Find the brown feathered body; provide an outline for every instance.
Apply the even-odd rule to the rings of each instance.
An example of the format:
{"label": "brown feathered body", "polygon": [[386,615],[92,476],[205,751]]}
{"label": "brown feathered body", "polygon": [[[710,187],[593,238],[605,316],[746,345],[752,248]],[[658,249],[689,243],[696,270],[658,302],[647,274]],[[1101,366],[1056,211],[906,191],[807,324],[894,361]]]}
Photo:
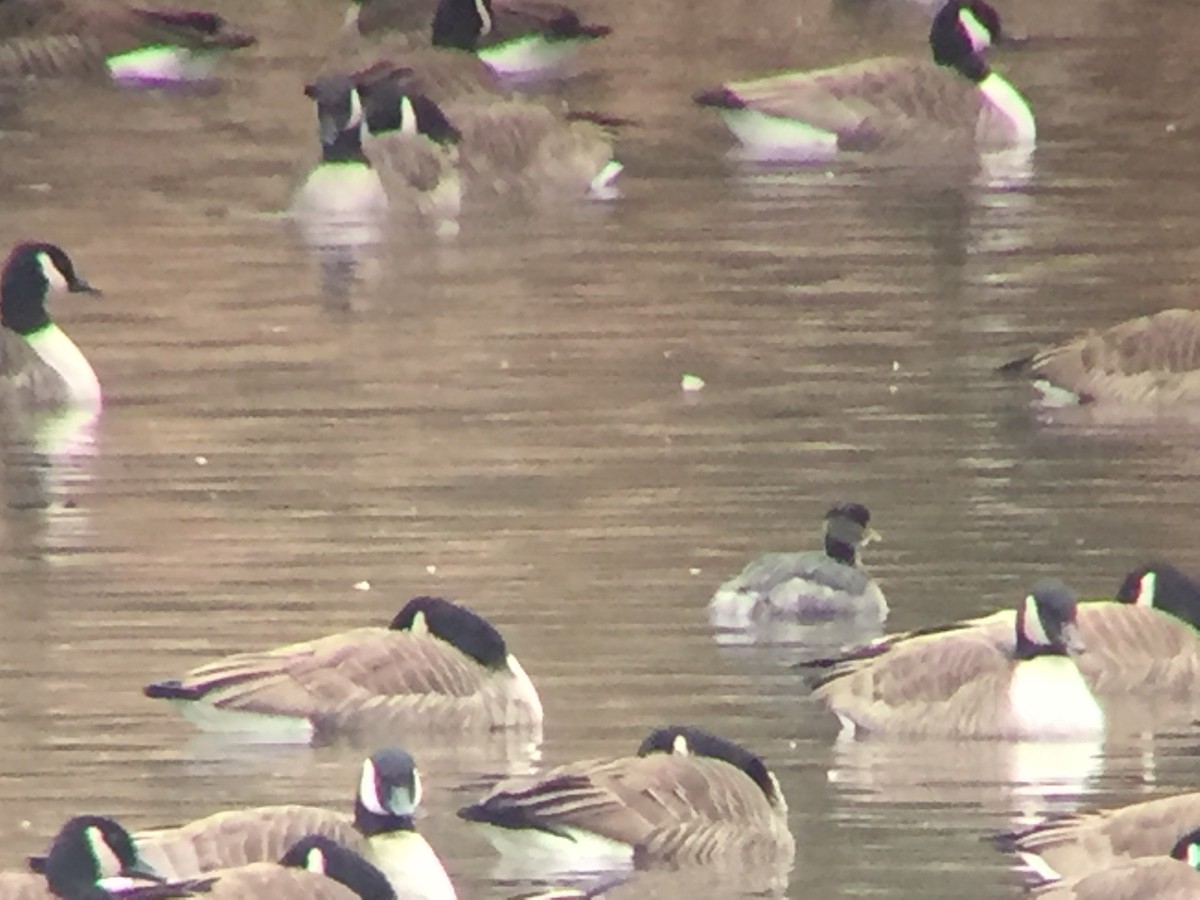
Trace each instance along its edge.
{"label": "brown feathered body", "polygon": [[1028,360],[1017,361],[1022,370],[1035,377],[1074,394],[1083,402],[1102,402],[1128,404],[1157,404],[1200,403],[1200,310],[1171,309],[1124,322],[1102,331],[1094,331],[1066,343],[1041,351]]}
{"label": "brown feathered body", "polygon": [[1076,881],[1049,885],[1032,893],[1042,900],[1151,900],[1194,900],[1200,896],[1200,872],[1183,862],[1170,858],[1141,859],[1089,875]]}
{"label": "brown feathered body", "polygon": [[[359,895],[339,882],[322,874],[298,868],[267,862],[257,862],[234,869],[214,871],[197,886],[192,896],[210,898],[214,900],[259,900],[276,897],[292,900],[360,900]],[[189,896],[183,892],[176,896]]]}
{"label": "brown feathered body", "polygon": [[368,841],[354,826],[352,816],[316,807],[290,805],[220,812],[178,827],[142,831],[133,835],[140,857],[161,875],[171,881],[189,880],[221,870],[278,860],[298,841],[309,835],[323,835],[369,859],[373,856]]}
{"label": "brown feathered body", "polygon": [[788,828],[786,803],[777,788],[770,797],[740,769],[722,760],[679,754],[652,754],[648,756],[578,762],[557,767],[540,776],[502,780],[483,800],[460,813],[468,819],[485,822],[508,821],[532,830],[586,832],[629,847],[636,864],[672,866],[710,863],[729,858],[746,862],[791,859],[795,843]]}
{"label": "brown feathered body", "polygon": [[1004,149],[1013,143],[1011,123],[986,100],[976,85],[953,70],[928,60],[886,57],[809,72],[793,72],[727,84],[721,88],[699,94],[697,98],[704,105],[723,94],[734,95],[737,105],[766,115],[798,121],[835,135],[840,149],[874,150],[907,149],[928,144],[955,145],[966,151]]}
{"label": "brown feathered body", "polygon": [[207,711],[246,713],[309,721],[316,733],[411,729],[473,731],[540,726],[543,710],[532,683],[511,654],[504,668],[487,668],[449,643],[433,635],[376,627],[366,627],[266,651],[236,654],[194,669],[171,687],[177,693],[194,693],[199,699],[180,702],[181,710],[204,727]]}
{"label": "brown feathered body", "polygon": [[119,0],[3,0],[0,4],[0,77],[49,77],[73,75],[107,74],[106,62],[109,57],[148,46],[163,45],[198,51],[229,49],[247,46],[255,41],[252,35],[234,29],[218,16],[184,11],[163,11],[127,5]]}
{"label": "brown feathered body", "polygon": [[[1095,694],[1119,697],[1140,693],[1160,698],[1182,700],[1191,697],[1200,685],[1200,635],[1191,624],[1155,608],[1112,601],[1097,601],[1078,604],[1077,624],[1086,649],[1075,661],[1089,686]],[[873,666],[878,671],[888,667],[888,678],[895,680],[897,692],[909,686],[908,678],[920,678],[916,665],[936,659],[935,671],[943,668],[941,660],[961,666],[996,663],[987,649],[991,648],[1008,657],[1015,651],[1015,611],[1005,609],[992,615],[946,626],[927,633],[914,632],[891,634],[849,654],[846,659],[831,666],[829,676],[853,673]],[[919,690],[916,681],[909,689]]]}
{"label": "brown feathered body", "polygon": [[[1200,827],[1200,791],[1140,803],[1116,809],[1059,818],[1008,838],[1004,843],[1020,855],[1040,857],[1045,866],[1069,882],[1138,859],[1153,857],[1157,861],[1166,858],[1181,839]],[[1160,896],[1151,891],[1138,896],[1153,897]]]}

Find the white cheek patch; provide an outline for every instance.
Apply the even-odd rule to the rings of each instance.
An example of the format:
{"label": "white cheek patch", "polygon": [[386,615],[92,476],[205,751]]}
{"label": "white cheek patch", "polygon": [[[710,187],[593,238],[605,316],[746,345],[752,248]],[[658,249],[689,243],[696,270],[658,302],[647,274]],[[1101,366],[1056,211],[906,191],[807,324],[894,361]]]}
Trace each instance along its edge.
{"label": "white cheek patch", "polygon": [[414,811],[420,804],[422,797],[423,789],[421,779],[419,773],[414,768],[413,775],[413,785],[411,797],[411,806]]}
{"label": "white cheek patch", "polygon": [[973,51],[977,53],[990,47],[992,42],[991,35],[987,28],[983,25],[971,10],[963,9],[959,15],[959,20],[972,46]]}
{"label": "white cheek patch", "polygon": [[69,286],[68,280],[48,254],[43,251],[36,256],[39,266],[51,290],[56,291],[66,291]]}
{"label": "white cheek patch", "polygon": [[403,96],[400,103],[400,123],[401,121],[400,133],[414,135],[419,134],[419,125],[416,112],[411,99],[407,96]]}
{"label": "white cheek patch", "polygon": [[361,125],[363,121],[363,110],[360,98],[357,89],[352,89],[350,93],[350,111],[347,122],[347,130]]}
{"label": "white cheek patch", "polygon": [[1200,869],[1200,844],[1192,843],[1187,848],[1187,860],[1188,865],[1195,869]]}
{"label": "white cheek patch", "polygon": [[308,853],[305,860],[305,867],[308,871],[323,875],[327,874],[327,863],[323,852],[319,847],[314,847]]}
{"label": "white cheek patch", "polygon": [[675,736],[672,743],[672,753],[678,755],[686,756],[690,755],[690,749],[685,735],[681,734]]}
{"label": "white cheek patch", "polygon": [[378,781],[376,772],[373,762],[369,759],[364,762],[360,781],[359,794],[360,801],[367,810],[378,815],[388,815],[387,811],[384,807],[378,793]]}
{"label": "white cheek patch", "polygon": [[1138,593],[1135,599],[1135,605],[1142,606],[1151,607],[1155,605],[1157,573],[1150,571],[1143,575],[1139,582],[1139,588]]}
{"label": "white cheek patch", "polygon": [[1051,643],[1045,631],[1034,595],[1028,595],[1025,599],[1024,613],[1022,617],[1024,637],[1030,642],[1038,646],[1047,646]]}
{"label": "white cheek patch", "polygon": [[475,0],[476,9],[481,20],[480,36],[487,35],[492,31],[493,24],[491,15],[487,6],[486,0]]}
{"label": "white cheek patch", "polygon": [[106,840],[100,829],[95,826],[91,826],[85,831],[86,839],[96,864],[96,873],[102,877],[109,877],[119,875],[123,867],[118,857]]}
{"label": "white cheek patch", "polygon": [[413,635],[421,637],[429,636],[430,632],[424,611],[418,611],[414,616],[409,630]]}

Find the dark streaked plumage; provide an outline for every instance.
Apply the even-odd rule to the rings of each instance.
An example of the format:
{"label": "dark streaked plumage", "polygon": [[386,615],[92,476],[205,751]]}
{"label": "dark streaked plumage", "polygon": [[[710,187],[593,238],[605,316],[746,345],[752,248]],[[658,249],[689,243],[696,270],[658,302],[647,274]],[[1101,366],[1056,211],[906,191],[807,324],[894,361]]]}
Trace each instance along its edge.
{"label": "dark streaked plumage", "polygon": [[1102,331],[1093,331],[1067,342],[1006,364],[1002,370],[1029,376],[1048,404],[1091,403],[1137,404],[1150,406],[1200,403],[1200,310],[1171,309],[1120,323]]}
{"label": "dark streaked plumage", "polygon": [[759,758],[735,744],[692,727],[671,727],[654,730],[633,757],[576,762],[558,766],[539,776],[503,779],[484,799],[459,811],[462,818],[533,837],[564,837],[576,842],[595,837],[627,849],[634,863],[641,866],[703,864],[724,858],[770,860],[791,856],[795,845],[787,825],[787,806],[775,778]]}
{"label": "dark streaked plumage", "polygon": [[933,59],[882,58],[811,72],[789,72],[700,91],[694,98],[701,106],[716,108],[747,149],[759,155],[805,155],[829,153],[838,149],[861,150],[899,148],[907,145],[960,144],[965,148],[990,150],[1032,145],[1036,130],[1028,106],[1011,85],[988,67],[982,53],[999,35],[999,18],[990,6],[977,0],[951,0],[935,16],[929,33]]}
{"label": "dark streaked plumage", "polygon": [[58,76],[108,72],[108,59],[149,47],[165,47],[197,52],[206,52],[247,47],[255,42],[253,35],[237,30],[216,13],[181,9],[161,10],[128,5],[120,0],[4,0],[0,5],[0,76]]}
{"label": "dark streaked plumage", "polygon": [[710,620],[718,627],[744,627],[755,622],[780,618],[810,619],[861,618],[878,622],[887,616],[888,608],[881,589],[860,567],[859,550],[879,535],[870,527],[870,512],[863,504],[842,502],[830,508],[825,515],[823,526],[824,550],[793,553],[768,553],[751,562],[736,576],[718,587],[709,605]]}
{"label": "dark streaked plumage", "polygon": [[915,640],[898,642],[879,656],[852,660],[834,667],[817,685],[813,695],[839,717],[846,734],[877,733],[948,737],[1026,739],[1096,737],[1103,733],[1104,716],[1071,655],[1084,647],[1077,626],[1077,604],[1074,594],[1059,581],[1044,578],[1017,607],[1014,646],[993,640],[986,631],[963,630],[954,640]]}
{"label": "dark streaked plumage", "polygon": [[178,701],[184,713],[204,727],[222,728],[212,713],[233,712],[288,718],[308,723],[316,734],[381,728],[385,726],[458,731],[540,726],[543,711],[535,688],[494,627],[470,609],[440,598],[420,597],[410,600],[387,628],[367,627],[266,651],[239,654],[198,667],[179,680],[155,683],[146,687],[147,696]]}

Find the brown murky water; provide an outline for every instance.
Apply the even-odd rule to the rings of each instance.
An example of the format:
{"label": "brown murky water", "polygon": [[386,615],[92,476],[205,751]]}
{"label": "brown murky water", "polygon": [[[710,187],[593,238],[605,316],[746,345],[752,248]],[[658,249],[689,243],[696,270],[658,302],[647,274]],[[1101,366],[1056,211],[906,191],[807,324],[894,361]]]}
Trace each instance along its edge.
{"label": "brown murky water", "polygon": [[[882,743],[835,749],[833,723],[809,702],[789,666],[802,647],[714,642],[703,611],[713,588],[759,550],[810,546],[818,517],[834,497],[867,501],[886,540],[869,554],[902,628],[1010,603],[1038,574],[1057,573],[1090,594],[1112,592],[1124,571],[1149,555],[1199,569],[1197,431],[1171,424],[1037,423],[1021,386],[997,379],[992,366],[1039,343],[1163,307],[1195,304],[1200,172],[1193,101],[1200,11],[1187,4],[1017,0],[1002,10],[1028,31],[1077,37],[1000,59],[1038,111],[1041,139],[1032,171],[1016,181],[940,163],[880,170],[852,160],[808,170],[749,170],[727,159],[722,128],[687,102],[693,88],[733,75],[923,46],[919,5],[599,1],[581,6],[620,27],[588,60],[601,75],[578,87],[586,103],[643,120],[622,142],[626,196],[610,206],[468,214],[457,240],[398,233],[347,291],[333,290],[278,214],[314,159],[312,113],[299,88],[343,12],[338,3],[224,2],[224,11],[260,34],[261,46],[226,66],[225,90],[214,96],[142,95],[80,85],[43,86],[0,119],[0,244],[35,235],[62,242],[105,297],[60,302],[58,318],[94,361],[110,401],[97,433],[67,447],[8,422],[4,438],[0,530],[0,830],[10,867],[75,811],[109,811],[140,827],[186,819],[224,807],[290,801],[349,806],[363,747],[239,749],[202,740],[167,710],[140,697],[141,684],[218,655],[387,620],[413,592],[445,592],[493,617],[540,687],[548,714],[543,761],[629,752],[652,725],[693,720],[762,753],[783,779],[799,848],[788,896],[1010,897],[1019,881],[979,837],[1025,814],[1196,786],[1187,733],[1147,734],[1091,752],[1056,747],[1047,775],[1029,776],[1021,748]],[[506,763],[503,747],[449,747],[414,743],[430,785],[424,828],[467,898],[506,896],[493,854],[452,812]],[[756,880],[642,876],[623,896],[735,896]],[[708,382],[697,396],[679,390],[686,371]]]}

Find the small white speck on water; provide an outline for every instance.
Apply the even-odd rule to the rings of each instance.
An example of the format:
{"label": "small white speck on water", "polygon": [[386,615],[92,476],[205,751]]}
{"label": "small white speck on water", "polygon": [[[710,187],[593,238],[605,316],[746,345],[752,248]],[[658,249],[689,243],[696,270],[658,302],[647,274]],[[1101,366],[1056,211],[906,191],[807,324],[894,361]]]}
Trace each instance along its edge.
{"label": "small white speck on water", "polygon": [[208,460],[206,456],[199,455],[194,458],[195,463],[199,466],[204,466],[208,464]]}
{"label": "small white speck on water", "polygon": [[362,580],[354,584],[354,589],[358,591],[368,591],[372,588],[370,582],[366,580]]}
{"label": "small white speck on water", "polygon": [[689,567],[689,574],[696,576],[700,574],[702,570],[698,567]]}
{"label": "small white speck on water", "polygon": [[1176,132],[1178,127],[1177,123],[1171,122],[1173,123],[1168,123],[1165,127],[1165,131],[1172,134]]}
{"label": "small white speck on water", "polygon": [[895,385],[889,385],[889,394],[895,395],[898,391],[898,387]]}
{"label": "small white speck on water", "polygon": [[426,572],[431,575],[436,574],[437,570],[437,566],[434,564],[430,564],[425,567]]}
{"label": "small white speck on water", "polygon": [[892,371],[895,372],[900,370],[900,363],[894,360],[892,363]]}
{"label": "small white speck on water", "polygon": [[704,379],[697,375],[690,373],[685,373],[681,379],[681,389],[688,392],[696,392],[701,390],[705,387],[705,383]]}

